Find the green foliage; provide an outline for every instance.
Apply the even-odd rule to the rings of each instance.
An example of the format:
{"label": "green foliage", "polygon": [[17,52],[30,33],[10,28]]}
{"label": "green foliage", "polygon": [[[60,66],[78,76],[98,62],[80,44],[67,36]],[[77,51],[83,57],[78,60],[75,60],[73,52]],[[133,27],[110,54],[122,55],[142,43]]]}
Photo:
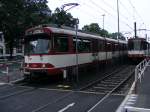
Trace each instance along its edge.
{"label": "green foliage", "polygon": [[[111,36],[113,39],[117,39],[118,35],[118,32],[114,32],[116,33],[112,33]],[[122,40],[126,40],[122,33],[119,33],[119,39]]]}
{"label": "green foliage", "polygon": [[[110,38],[117,39],[118,35],[118,33],[117,32],[113,33],[109,33],[107,30],[103,29],[101,29],[97,23],[91,23],[90,25],[86,25],[81,29],[84,31],[88,32],[95,33],[101,36]],[[125,38],[122,33],[119,33],[119,39],[121,40],[125,40]]]}
{"label": "green foliage", "polygon": [[101,31],[101,29],[97,23],[91,23],[90,25],[86,25],[81,29],[84,31],[95,33],[99,34]]}
{"label": "green foliage", "polygon": [[53,12],[51,19],[51,23],[52,23],[56,24],[60,26],[62,25],[72,27],[74,27],[76,20],[75,22],[75,18],[73,18],[73,16],[69,13],[68,13],[65,11],[58,8],[57,7],[54,13]]}
{"label": "green foliage", "polygon": [[6,44],[7,42],[9,49],[10,47],[10,52],[12,55],[12,49],[16,44],[16,40],[19,40],[24,35],[24,31],[28,28],[32,26],[38,25],[39,24],[48,23],[51,12],[46,3],[47,3],[47,0],[1,0],[0,3],[0,31],[3,31],[5,36]]}
{"label": "green foliage", "polygon": [[86,25],[81,29],[84,31],[95,33],[101,36],[109,37],[109,35],[108,31],[105,30],[100,28],[98,24],[96,23],[91,23],[90,25]]}

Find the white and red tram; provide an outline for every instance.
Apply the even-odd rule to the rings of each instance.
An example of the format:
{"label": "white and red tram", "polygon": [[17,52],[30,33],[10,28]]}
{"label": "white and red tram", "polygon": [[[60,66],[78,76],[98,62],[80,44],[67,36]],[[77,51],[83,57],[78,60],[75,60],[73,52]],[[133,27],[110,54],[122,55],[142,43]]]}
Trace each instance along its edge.
{"label": "white and red tram", "polygon": [[130,38],[132,39],[128,39],[128,58],[132,61],[138,61],[139,60],[140,61],[147,57],[149,54],[150,45],[146,39],[144,38]]}
{"label": "white and red tram", "polygon": [[[79,67],[81,66],[85,66],[89,65],[93,66],[96,62],[111,62],[113,58],[114,59],[127,55],[127,42],[125,41],[120,41],[112,39],[85,33],[81,32],[77,32],[77,39],[76,37],[76,33],[74,30],[58,28],[54,27],[46,26],[42,26],[38,27],[32,28],[28,30],[27,29],[24,40],[25,46],[25,57],[24,64],[25,62],[24,68],[25,72],[24,73],[25,75],[30,74],[36,72],[44,72],[48,74],[54,74],[61,73],[65,70],[70,69],[75,69],[77,62]],[[78,44],[77,51],[76,49],[76,39]]]}

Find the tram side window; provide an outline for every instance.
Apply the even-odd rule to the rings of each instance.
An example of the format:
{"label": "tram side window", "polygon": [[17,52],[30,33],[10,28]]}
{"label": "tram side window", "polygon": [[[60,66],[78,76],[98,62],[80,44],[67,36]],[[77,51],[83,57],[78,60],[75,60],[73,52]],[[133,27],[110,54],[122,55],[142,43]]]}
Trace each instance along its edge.
{"label": "tram side window", "polygon": [[4,54],[3,53],[3,49],[0,49],[0,55]]}
{"label": "tram side window", "polygon": [[97,39],[93,39],[92,42],[92,51],[94,52],[98,52],[99,50],[98,40]]}
{"label": "tram side window", "polygon": [[55,45],[56,52],[68,52],[69,48],[68,42],[68,38],[62,36],[58,36],[54,38],[54,47]]}
{"label": "tram side window", "polygon": [[115,43],[112,43],[112,52],[116,51],[115,50]]}
{"label": "tram side window", "polygon": [[107,44],[107,51],[111,51],[112,49],[112,45],[109,41]]}
{"label": "tram side window", "polygon": [[[77,39],[78,45],[78,52],[90,52],[91,50],[91,41],[87,39],[83,39],[79,38]],[[75,52],[76,50],[75,51],[76,48],[76,40],[74,37],[73,42],[73,46]]]}
{"label": "tram side window", "polygon": [[101,40],[99,42],[99,49],[100,51],[104,51],[105,49],[105,41]]}
{"label": "tram side window", "polygon": [[133,50],[133,43],[134,42],[130,41],[128,43],[128,48],[129,50]]}
{"label": "tram side window", "polygon": [[147,43],[143,41],[142,44],[143,48],[141,49],[146,50],[147,50]]}

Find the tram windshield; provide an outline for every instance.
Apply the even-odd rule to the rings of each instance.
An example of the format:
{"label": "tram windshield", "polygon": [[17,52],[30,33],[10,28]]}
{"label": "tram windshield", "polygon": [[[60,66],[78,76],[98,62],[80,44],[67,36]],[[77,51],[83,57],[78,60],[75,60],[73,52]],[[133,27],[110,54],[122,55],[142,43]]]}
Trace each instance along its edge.
{"label": "tram windshield", "polygon": [[147,42],[146,41],[138,40],[133,40],[128,42],[128,46],[129,50],[146,50],[147,48]]}
{"label": "tram windshield", "polygon": [[27,37],[26,36],[25,43],[25,53],[26,55],[33,54],[48,54],[48,53],[51,49],[51,40],[48,36],[44,35],[35,35]]}
{"label": "tram windshield", "polygon": [[140,50],[141,45],[141,41],[139,40],[135,40],[134,43],[134,50]]}
{"label": "tram windshield", "polygon": [[128,46],[129,50],[140,50],[141,48],[141,40],[133,40],[135,41],[130,41],[128,42]]}

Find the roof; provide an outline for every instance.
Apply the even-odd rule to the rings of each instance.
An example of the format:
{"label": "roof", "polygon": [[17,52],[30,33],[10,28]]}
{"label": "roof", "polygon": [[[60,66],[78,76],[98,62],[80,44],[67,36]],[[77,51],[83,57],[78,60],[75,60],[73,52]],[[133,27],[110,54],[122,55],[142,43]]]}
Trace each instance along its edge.
{"label": "roof", "polygon": [[[67,28],[60,28],[48,26],[40,26],[32,28],[26,31],[29,32],[33,30],[45,28],[49,29],[52,33],[64,34],[76,36],[76,32],[75,29],[69,28],[71,29]],[[95,34],[83,33],[85,32],[78,31],[77,34],[80,38],[80,35],[83,39],[85,36],[86,40],[88,38],[98,39],[105,40],[106,39],[108,41],[116,42],[117,44],[118,40],[113,39],[105,37],[100,36]],[[127,41],[119,40],[119,43],[122,43],[127,44]]]}
{"label": "roof", "polygon": [[127,40],[145,40],[146,42],[146,39],[144,38],[131,38]]}

